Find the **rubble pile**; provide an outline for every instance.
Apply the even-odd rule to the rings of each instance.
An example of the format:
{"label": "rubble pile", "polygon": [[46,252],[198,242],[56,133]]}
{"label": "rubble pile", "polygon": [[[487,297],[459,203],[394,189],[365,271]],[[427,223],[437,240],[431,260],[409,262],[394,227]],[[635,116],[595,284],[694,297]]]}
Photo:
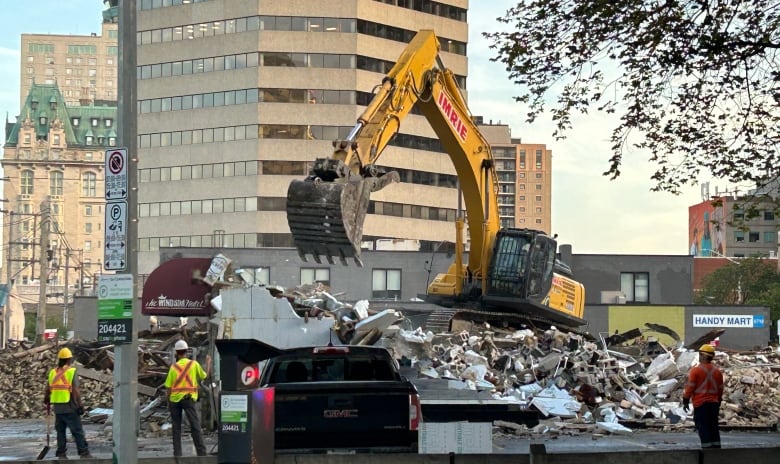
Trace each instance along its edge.
{"label": "rubble pile", "polygon": [[[84,420],[103,423],[110,420],[113,413],[113,372],[114,360],[113,345],[76,339],[58,345],[50,344],[33,347],[32,343],[19,343],[0,352],[0,420],[11,419],[41,418],[45,416],[44,396],[47,372],[57,365],[57,352],[67,346],[74,353],[75,365],[78,369],[81,394],[87,411]],[[142,427],[157,432],[168,419],[166,405],[161,397],[159,388],[164,382],[172,357],[172,347],[176,340],[184,338],[196,352],[205,355],[208,345],[208,334],[204,327],[197,324],[191,328],[166,328],[152,327],[139,333],[138,395],[141,408]]]}
{"label": "rubble pile", "polygon": [[[698,354],[681,346],[663,347],[653,338],[622,347],[585,339],[582,335],[560,331],[553,327],[548,330],[505,330],[485,326],[454,334],[435,334],[418,329],[413,331],[399,331],[397,335],[382,341],[399,359],[410,359],[420,378],[462,381],[468,389],[491,392],[493,398],[538,410],[545,419],[534,431],[521,424],[503,427],[513,434],[558,431],[630,433],[630,427],[651,427],[664,430],[692,426],[692,416],[681,408],[681,399],[688,371],[698,360]],[[715,361],[723,370],[726,381],[726,394],[721,410],[722,425],[733,427],[775,427],[780,417],[780,355],[768,347],[765,351],[746,353],[718,352]],[[634,356],[620,352],[623,348]]]}

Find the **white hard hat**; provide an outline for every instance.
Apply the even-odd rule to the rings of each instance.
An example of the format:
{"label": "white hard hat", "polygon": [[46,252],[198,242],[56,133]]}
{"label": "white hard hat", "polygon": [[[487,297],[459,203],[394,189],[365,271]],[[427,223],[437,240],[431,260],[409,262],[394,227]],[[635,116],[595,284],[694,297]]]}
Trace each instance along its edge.
{"label": "white hard hat", "polygon": [[183,340],[178,340],[175,344],[174,349],[177,351],[184,351],[188,349],[188,344]]}

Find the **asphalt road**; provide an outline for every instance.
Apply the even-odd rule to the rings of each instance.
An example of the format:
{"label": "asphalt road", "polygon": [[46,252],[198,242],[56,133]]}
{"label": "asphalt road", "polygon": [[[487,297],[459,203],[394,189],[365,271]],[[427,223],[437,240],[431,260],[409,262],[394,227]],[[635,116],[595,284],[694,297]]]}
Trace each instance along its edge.
{"label": "asphalt road", "polygon": [[[493,454],[529,454],[529,444],[544,443],[549,454],[562,453],[583,453],[626,452],[652,450],[694,450],[699,448],[698,437],[694,431],[684,432],[663,432],[638,430],[629,435],[593,435],[589,433],[557,436],[550,434],[530,438],[497,433],[493,437]],[[46,429],[44,420],[0,420],[0,462],[34,459],[46,443]],[[774,431],[731,431],[722,433],[723,448],[759,448],[780,447],[780,432]],[[164,431],[139,437],[138,444],[138,458],[164,457],[172,456],[172,446],[169,432]],[[85,423],[85,429],[92,454],[97,458],[112,458],[112,444],[103,433],[104,425]],[[216,452],[217,437],[215,433],[205,435],[208,450]],[[186,434],[183,441],[185,455],[194,456],[195,452],[190,438]],[[46,459],[53,459],[56,437],[52,434],[51,450]],[[69,442],[69,454],[75,458],[75,446]]]}
{"label": "asphalt road", "polygon": [[[10,420],[0,421],[0,462],[35,459],[46,443],[46,428],[44,419],[36,420]],[[144,436],[144,431],[138,441],[138,458],[173,456],[172,440],[169,432],[150,433]],[[84,423],[86,437],[90,447],[91,454],[97,458],[112,458],[113,445],[103,432],[105,426],[101,424]],[[183,451],[185,456],[196,456],[190,437],[186,434],[183,439]],[[213,433],[205,435],[207,450],[216,452],[217,434]],[[56,447],[56,434],[52,425],[51,434],[51,449],[45,459],[53,459]],[[68,453],[72,460],[77,457],[75,446],[68,431]]]}

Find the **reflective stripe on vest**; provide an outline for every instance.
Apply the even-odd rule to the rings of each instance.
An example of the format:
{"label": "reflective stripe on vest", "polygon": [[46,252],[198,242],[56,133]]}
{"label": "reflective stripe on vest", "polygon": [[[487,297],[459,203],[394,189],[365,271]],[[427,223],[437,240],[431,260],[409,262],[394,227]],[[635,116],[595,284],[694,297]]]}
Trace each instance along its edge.
{"label": "reflective stripe on vest", "polygon": [[193,382],[190,373],[191,368],[195,360],[191,360],[183,367],[176,363],[171,366],[177,371],[177,376],[171,388],[171,393],[197,393],[198,389],[196,385]]}
{"label": "reflective stripe on vest", "polygon": [[73,367],[64,367],[50,370],[48,381],[50,393],[50,402],[56,404],[69,403],[72,389],[72,384],[76,369]]}
{"label": "reflective stripe on vest", "polygon": [[706,376],[702,382],[698,386],[694,391],[695,394],[711,394],[718,395],[719,391],[717,383],[714,378],[713,373],[715,370],[715,366],[712,364],[703,364],[699,366],[699,367],[706,372]]}

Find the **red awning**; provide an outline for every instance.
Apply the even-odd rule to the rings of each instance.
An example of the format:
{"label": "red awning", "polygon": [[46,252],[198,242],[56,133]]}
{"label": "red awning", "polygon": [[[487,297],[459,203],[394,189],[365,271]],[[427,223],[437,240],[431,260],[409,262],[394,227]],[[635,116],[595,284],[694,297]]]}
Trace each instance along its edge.
{"label": "red awning", "polygon": [[211,262],[211,258],[176,258],[168,261],[160,265],[150,274],[143,287],[142,300],[142,315],[181,316],[204,316],[211,317],[213,310],[209,303],[209,294],[212,288],[193,276],[205,276]]}

